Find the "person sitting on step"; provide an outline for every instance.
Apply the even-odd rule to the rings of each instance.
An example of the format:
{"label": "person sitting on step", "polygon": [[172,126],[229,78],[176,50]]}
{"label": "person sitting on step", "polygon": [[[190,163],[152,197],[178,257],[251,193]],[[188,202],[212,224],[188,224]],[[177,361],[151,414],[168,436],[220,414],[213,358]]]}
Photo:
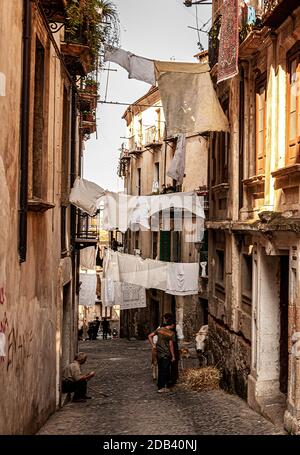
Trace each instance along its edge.
{"label": "person sitting on step", "polygon": [[80,366],[86,362],[87,358],[87,354],[80,352],[75,355],[74,361],[67,365],[63,371],[62,388],[62,393],[70,393],[74,392],[73,402],[83,402],[92,397],[87,396],[87,383],[91,378],[95,376],[94,370],[84,375],[83,375],[81,371]]}

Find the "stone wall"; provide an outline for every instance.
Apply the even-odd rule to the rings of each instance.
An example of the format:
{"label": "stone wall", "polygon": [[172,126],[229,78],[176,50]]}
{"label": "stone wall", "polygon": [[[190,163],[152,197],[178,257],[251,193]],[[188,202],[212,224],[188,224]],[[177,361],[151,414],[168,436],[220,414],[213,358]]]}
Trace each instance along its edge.
{"label": "stone wall", "polygon": [[215,365],[221,369],[222,373],[221,387],[230,392],[231,393],[236,393],[244,399],[247,399],[247,380],[250,372],[251,350],[250,343],[246,341],[235,333],[228,330],[225,326],[220,324],[213,318],[209,315],[209,350],[211,350],[213,355]]}

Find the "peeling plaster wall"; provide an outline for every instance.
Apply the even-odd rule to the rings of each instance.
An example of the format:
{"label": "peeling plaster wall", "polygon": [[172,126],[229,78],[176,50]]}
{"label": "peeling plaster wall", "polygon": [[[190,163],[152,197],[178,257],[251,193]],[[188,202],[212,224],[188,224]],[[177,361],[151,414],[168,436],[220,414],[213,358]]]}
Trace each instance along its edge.
{"label": "peeling plaster wall", "polygon": [[[6,356],[0,359],[0,434],[30,434],[35,432],[45,421],[54,410],[59,402],[61,341],[62,337],[62,284],[68,274],[68,281],[72,279],[72,268],[60,270],[61,247],[60,242],[60,163],[62,117],[62,96],[63,86],[60,62],[57,58],[52,44],[49,50],[50,55],[49,72],[51,79],[46,95],[49,100],[49,116],[48,159],[47,197],[49,202],[55,203],[55,208],[44,213],[28,212],[27,253],[26,262],[19,264],[18,247],[19,169],[22,63],[22,36],[23,14],[21,1],[0,0],[0,28],[2,45],[0,56],[0,73],[5,70],[6,82],[6,95],[0,97],[1,120],[0,125],[0,168],[3,160],[9,199],[9,211],[2,220],[3,226],[8,223],[9,229],[5,239],[0,238],[9,246],[4,268],[1,262],[1,279],[0,288],[4,287],[6,298],[0,300],[0,330],[5,331],[6,343]],[[70,321],[72,350],[68,355],[72,357],[74,353],[74,321]],[[33,7],[33,23],[37,17],[35,7]],[[51,91],[55,86],[55,94]]]}

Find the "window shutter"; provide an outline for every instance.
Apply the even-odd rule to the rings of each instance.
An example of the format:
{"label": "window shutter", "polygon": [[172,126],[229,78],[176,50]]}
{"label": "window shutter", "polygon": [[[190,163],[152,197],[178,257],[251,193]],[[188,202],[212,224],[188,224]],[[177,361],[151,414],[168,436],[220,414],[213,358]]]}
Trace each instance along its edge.
{"label": "window shutter", "polygon": [[169,262],[170,261],[171,251],[171,232],[169,231],[160,231],[160,260]]}

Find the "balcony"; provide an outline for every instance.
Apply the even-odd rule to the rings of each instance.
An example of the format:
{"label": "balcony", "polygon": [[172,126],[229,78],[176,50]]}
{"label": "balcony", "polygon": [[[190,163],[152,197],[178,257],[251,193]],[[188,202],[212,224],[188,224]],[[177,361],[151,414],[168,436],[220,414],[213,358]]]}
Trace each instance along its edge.
{"label": "balcony", "polygon": [[99,239],[98,232],[98,228],[92,224],[92,220],[95,220],[87,214],[78,211],[79,218],[75,240],[76,248],[81,249],[90,246],[97,245]]}
{"label": "balcony", "polygon": [[128,175],[130,163],[131,155],[130,157],[129,152],[127,149],[123,149],[120,155],[118,167],[117,174],[120,178],[125,177]]}
{"label": "balcony", "polygon": [[50,24],[59,23],[64,23],[66,19],[66,12],[67,0],[40,0],[40,3],[43,9],[45,15],[47,19]]}
{"label": "balcony", "polygon": [[83,134],[85,135],[89,135],[95,132],[96,130],[96,117],[95,112],[91,111],[83,111],[82,114],[81,129],[83,130]]}
{"label": "balcony", "polygon": [[154,126],[147,128],[145,132],[145,147],[152,147],[161,146],[162,144],[161,138],[160,137],[159,130]]}
{"label": "balcony", "polygon": [[90,52],[90,48],[86,45],[79,42],[66,41],[66,42],[61,43],[61,51],[63,55],[66,66],[71,75],[86,76],[88,72],[92,69],[93,63],[93,59]]}
{"label": "balcony", "polygon": [[142,136],[139,136],[139,138],[137,142],[135,136],[133,136],[129,138],[128,142],[128,146],[129,154],[138,155],[140,155],[143,151],[142,140]]}
{"label": "balcony", "polygon": [[88,85],[83,88],[83,89],[79,90],[78,94],[79,108],[81,112],[88,111],[92,111],[96,109],[97,105],[98,98],[97,91],[98,88],[96,84],[94,85]]}
{"label": "balcony", "polygon": [[264,15],[263,20],[264,25],[274,28],[279,27],[291,14],[296,8],[300,6],[299,0],[264,0],[264,4],[263,11]]}

